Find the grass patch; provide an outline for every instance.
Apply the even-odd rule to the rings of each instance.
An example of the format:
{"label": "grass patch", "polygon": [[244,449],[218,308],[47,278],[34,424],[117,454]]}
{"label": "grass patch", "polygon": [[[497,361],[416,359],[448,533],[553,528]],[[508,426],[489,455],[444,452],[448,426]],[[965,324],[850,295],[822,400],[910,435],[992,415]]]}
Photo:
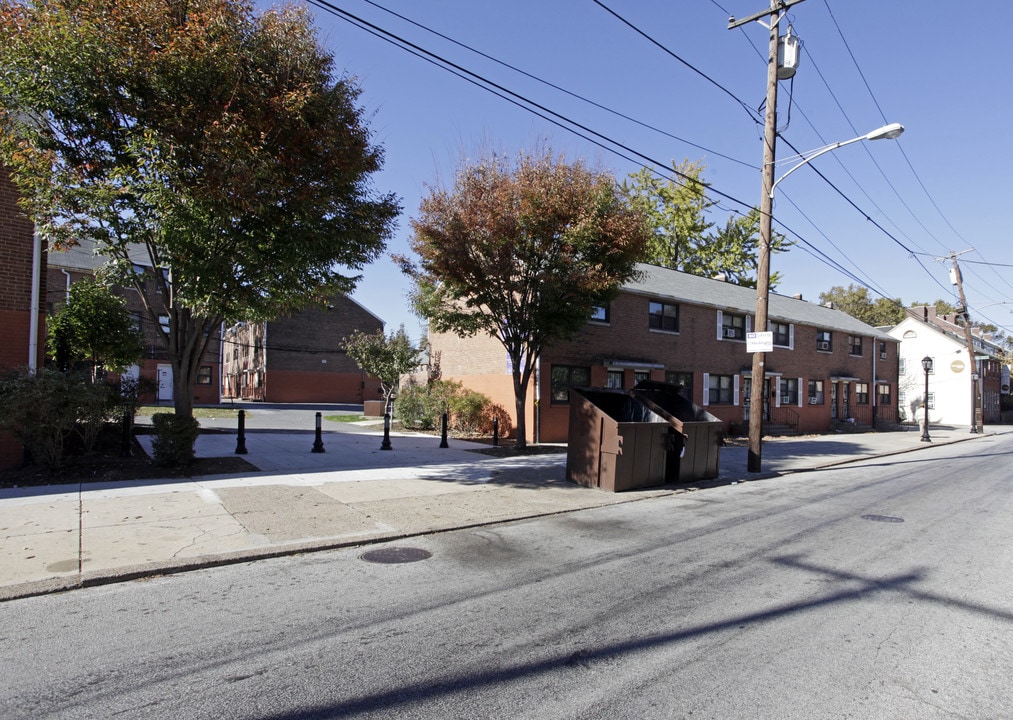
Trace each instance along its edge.
{"label": "grass patch", "polygon": [[324,419],[335,422],[357,422],[370,419],[363,415],[348,414],[344,415],[330,415],[324,416]]}
{"label": "grass patch", "polygon": [[[221,408],[193,407],[193,418],[238,418],[239,409]],[[174,414],[174,408],[171,406],[150,406],[146,405],[140,407],[136,414],[140,416],[150,416],[156,413],[170,413]],[[254,414],[246,409],[245,414],[247,418]]]}

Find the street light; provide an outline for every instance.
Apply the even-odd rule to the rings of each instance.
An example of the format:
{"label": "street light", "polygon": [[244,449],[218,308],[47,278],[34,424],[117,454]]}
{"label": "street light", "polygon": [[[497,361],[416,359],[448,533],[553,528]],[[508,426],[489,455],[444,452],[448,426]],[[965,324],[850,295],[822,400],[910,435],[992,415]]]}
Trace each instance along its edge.
{"label": "street light", "polygon": [[[865,140],[895,139],[905,131],[903,125],[896,123],[889,124],[852,139],[831,144],[797,156],[802,159],[778,178],[774,180],[774,117],[768,117],[764,156],[763,181],[764,192],[760,212],[760,237],[757,268],[757,298],[754,330],[766,331],[768,320],[767,313],[769,293],[773,198],[776,186],[790,174],[820,156],[844,146]],[[754,352],[752,363],[747,468],[747,472],[760,472],[762,461],[762,433],[765,363],[765,352]],[[768,89],[767,107],[769,116],[776,105],[776,80]],[[772,52],[776,60],[776,29],[772,34]]]}
{"label": "street light", "polygon": [[923,402],[924,410],[923,423],[923,427],[921,439],[922,442],[931,442],[928,429],[929,421],[929,417],[928,413],[929,407],[929,375],[932,371],[933,365],[933,359],[927,356],[922,359],[921,363],[924,371],[925,383],[925,388]]}

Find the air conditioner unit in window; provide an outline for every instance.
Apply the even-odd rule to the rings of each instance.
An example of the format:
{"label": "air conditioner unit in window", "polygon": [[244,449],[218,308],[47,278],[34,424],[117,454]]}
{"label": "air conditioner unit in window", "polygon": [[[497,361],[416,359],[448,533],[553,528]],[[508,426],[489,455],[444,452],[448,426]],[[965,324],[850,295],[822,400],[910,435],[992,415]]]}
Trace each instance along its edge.
{"label": "air conditioner unit in window", "polygon": [[787,395],[783,395],[781,398],[781,403],[783,404],[787,404],[791,402],[791,398]]}
{"label": "air conditioner unit in window", "polygon": [[887,358],[887,354],[888,353],[884,352],[880,354],[880,358],[883,360],[886,360]]}
{"label": "air conditioner unit in window", "polygon": [[830,347],[830,343],[825,341],[817,342],[817,349],[823,351],[829,351]]}
{"label": "air conditioner unit in window", "polygon": [[736,329],[732,328],[724,328],[724,338],[734,338],[738,335]]}
{"label": "air conditioner unit in window", "polygon": [[808,401],[810,405],[813,405],[818,404],[818,398],[814,396],[810,397]]}

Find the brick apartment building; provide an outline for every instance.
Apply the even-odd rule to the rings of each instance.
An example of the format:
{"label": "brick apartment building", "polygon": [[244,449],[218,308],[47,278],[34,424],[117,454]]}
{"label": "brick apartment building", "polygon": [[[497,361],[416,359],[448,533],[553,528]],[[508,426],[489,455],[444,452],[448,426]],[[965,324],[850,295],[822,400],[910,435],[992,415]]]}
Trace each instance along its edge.
{"label": "brick apartment building", "polygon": [[[45,250],[36,245],[33,225],[17,206],[19,193],[11,181],[6,168],[0,167],[0,337],[4,338],[0,346],[0,370],[41,366],[44,356],[43,339],[45,323],[42,301],[45,291]],[[9,434],[0,432],[0,469],[16,466],[22,462],[24,455],[23,447]],[[33,290],[38,293],[38,301],[33,313]],[[35,332],[31,332],[34,318]]]}
{"label": "brick apartment building", "polygon": [[271,402],[310,403],[360,403],[381,398],[379,383],[361,371],[356,364],[341,348],[342,340],[356,331],[371,333],[384,330],[382,320],[350,298],[342,295],[331,298],[325,307],[311,307],[273,321],[254,323],[238,323],[225,330],[223,337],[223,397]]}
{"label": "brick apartment building", "polygon": [[[158,385],[154,395],[146,400],[169,406],[173,401],[172,366],[159,330],[145,308],[135,289],[119,287],[114,290],[125,298],[128,311],[132,314],[138,327],[142,329],[144,357],[140,366],[130,369],[126,374],[149,379]],[[73,248],[48,254],[46,309],[50,315],[64,304],[71,284],[83,278],[94,275],[107,259],[95,254],[93,243],[83,242]],[[219,341],[217,337],[212,339],[203,359],[193,391],[193,403],[199,405],[214,405],[220,401],[220,378]],[[145,283],[144,290],[154,308],[162,305],[156,283]],[[136,265],[147,266],[147,255],[139,245],[131,255]],[[169,316],[159,313],[159,320],[167,327]]]}
{"label": "brick apartment building", "polygon": [[[723,421],[727,432],[746,432],[751,397],[751,355],[746,352],[746,333],[751,332],[757,294],[754,289],[642,264],[643,278],[625,285],[610,306],[596,309],[586,328],[574,339],[544,349],[527,403],[528,423],[539,442],[561,442],[567,440],[569,416],[569,388],[580,386],[630,388],[645,378],[683,384],[685,396]],[[771,293],[768,312],[775,348],[766,355],[765,423],[771,431],[827,432],[836,422],[868,427],[897,422],[898,341],[885,332],[867,325],[838,310]],[[497,340],[485,336],[463,339],[452,334],[430,333],[431,351],[441,353],[443,377],[461,382],[512,411],[514,407],[512,385],[506,352]]]}

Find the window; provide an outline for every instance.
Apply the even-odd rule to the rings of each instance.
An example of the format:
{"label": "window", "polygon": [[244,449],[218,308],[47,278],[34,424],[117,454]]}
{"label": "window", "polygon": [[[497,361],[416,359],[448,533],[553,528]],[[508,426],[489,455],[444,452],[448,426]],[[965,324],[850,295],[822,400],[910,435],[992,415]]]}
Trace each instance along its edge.
{"label": "window", "polygon": [[855,405],[869,405],[869,383],[855,382]]}
{"label": "window", "polygon": [[606,387],[613,389],[622,389],[624,381],[624,372],[621,370],[609,370],[607,373],[607,380]]}
{"label": "window", "polygon": [[642,382],[650,380],[650,375],[649,371],[634,371],[634,386]]}
{"label": "window", "polygon": [[855,356],[862,356],[863,352],[863,338],[859,336],[849,336],[850,355]]}
{"label": "window", "polygon": [[906,359],[902,357],[898,358],[899,370],[899,375],[904,376],[906,373]]}
{"label": "window", "polygon": [[201,366],[198,370],[195,382],[198,385],[212,385],[212,370],[211,366]]}
{"label": "window", "polygon": [[164,332],[168,333],[170,328],[170,319],[168,314],[160,314],[158,317],[159,324]]}
{"label": "window", "polygon": [[791,347],[791,329],[788,323],[771,322],[770,327],[773,334],[773,344],[777,346],[787,347]]}
{"label": "window", "polygon": [[709,404],[714,405],[721,404],[728,405],[732,405],[734,401],[734,380],[732,375],[718,375],[712,374],[709,376],[708,387]]}
{"label": "window", "polygon": [[722,327],[721,338],[728,339],[744,340],[746,333],[746,317],[743,315],[737,315],[729,313],[722,313]]}
{"label": "window", "polygon": [[675,385],[681,386],[679,394],[692,402],[693,380],[693,376],[692,372],[674,371],[666,371],[665,376],[665,382]]}
{"label": "window", "polygon": [[808,380],[808,403],[811,405],[823,405],[825,402],[825,389],[824,380]]}
{"label": "window", "polygon": [[829,331],[822,330],[817,331],[816,346],[817,351],[826,352],[832,352],[833,348],[832,343],[832,333]]}
{"label": "window", "polygon": [[559,365],[553,365],[551,371],[551,403],[569,404],[569,389],[574,386],[581,387],[590,385],[590,371],[589,367]]}
{"label": "window", "polygon": [[885,341],[880,341],[879,344],[880,359],[886,360],[888,356],[887,351],[887,345]]}
{"label": "window", "polygon": [[649,328],[653,330],[657,330],[673,332],[678,332],[678,305],[655,302],[649,302]]}
{"label": "window", "polygon": [[885,383],[878,383],[877,386],[878,400],[878,404],[882,406],[887,406],[891,404],[891,388],[889,384]]}
{"label": "window", "polygon": [[781,377],[779,386],[780,401],[781,405],[798,405],[798,397],[799,381],[795,378],[787,378]]}
{"label": "window", "polygon": [[593,306],[590,319],[592,322],[603,323],[610,323],[610,306]]}

